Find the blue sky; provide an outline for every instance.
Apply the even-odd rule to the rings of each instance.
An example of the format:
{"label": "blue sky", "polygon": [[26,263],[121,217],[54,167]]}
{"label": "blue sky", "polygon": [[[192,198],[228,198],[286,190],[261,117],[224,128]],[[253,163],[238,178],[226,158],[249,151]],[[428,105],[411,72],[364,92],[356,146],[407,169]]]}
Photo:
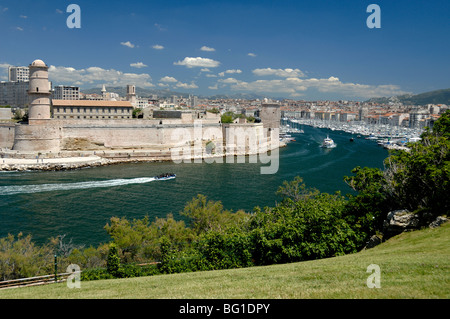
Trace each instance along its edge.
{"label": "blue sky", "polygon": [[[423,92],[450,87],[450,19],[450,0],[420,1],[388,1],[374,0],[258,1],[114,1],[60,1],[0,0],[0,80],[7,80],[7,65],[27,65],[37,58],[44,60],[50,67],[50,78],[54,84],[78,85],[82,88],[134,84],[141,87],[173,90],[199,95],[208,95],[253,92],[264,96],[311,100],[320,99],[341,99],[364,100],[371,97]],[[71,29],[66,26],[67,6],[73,2],[81,7],[81,29]],[[379,4],[381,11],[381,29],[371,29],[366,26],[367,6],[372,3]]]}

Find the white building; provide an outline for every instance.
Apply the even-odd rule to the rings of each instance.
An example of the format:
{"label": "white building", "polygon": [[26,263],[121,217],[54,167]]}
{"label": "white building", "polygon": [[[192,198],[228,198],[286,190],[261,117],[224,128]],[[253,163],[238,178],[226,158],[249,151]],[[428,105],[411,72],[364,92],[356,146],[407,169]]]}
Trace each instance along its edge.
{"label": "white building", "polygon": [[415,109],[410,112],[409,117],[409,127],[412,128],[424,128],[422,127],[428,126],[428,122],[430,117],[430,112],[426,109]]}
{"label": "white building", "polygon": [[29,81],[29,68],[27,67],[14,67],[10,66],[8,69],[8,81],[13,82],[25,82]]}
{"label": "white building", "polygon": [[135,107],[138,108],[143,109],[149,107],[149,103],[148,98],[143,98],[139,97],[137,98],[135,104],[136,102]]}
{"label": "white building", "polygon": [[54,88],[54,90],[52,96],[53,99],[64,100],[79,100],[80,98],[80,92],[79,87],[75,86],[69,86],[59,85]]}

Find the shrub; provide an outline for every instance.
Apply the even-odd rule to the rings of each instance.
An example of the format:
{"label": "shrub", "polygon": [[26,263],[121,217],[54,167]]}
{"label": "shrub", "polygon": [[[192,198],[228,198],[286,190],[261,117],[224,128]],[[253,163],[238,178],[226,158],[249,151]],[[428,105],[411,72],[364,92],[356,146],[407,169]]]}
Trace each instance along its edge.
{"label": "shrub", "polygon": [[109,251],[107,259],[107,272],[113,276],[114,277],[121,277],[121,269],[120,258],[118,252],[117,246],[113,243],[111,243],[109,249]]}

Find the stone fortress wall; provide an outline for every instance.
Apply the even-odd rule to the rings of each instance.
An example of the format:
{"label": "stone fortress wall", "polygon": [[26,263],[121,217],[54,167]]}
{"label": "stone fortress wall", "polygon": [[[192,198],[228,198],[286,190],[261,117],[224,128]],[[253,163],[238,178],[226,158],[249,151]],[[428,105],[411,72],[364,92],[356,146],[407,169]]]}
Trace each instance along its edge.
{"label": "stone fortress wall", "polygon": [[[48,81],[48,66],[41,60],[34,60],[30,66],[30,80],[28,92],[30,96],[29,119],[28,124],[0,124],[0,146],[3,155],[32,158],[37,153],[49,157],[70,156],[71,152],[94,152],[112,158],[124,156],[157,159],[167,159],[176,147],[185,155],[190,153],[192,157],[200,155],[217,156],[228,154],[241,155],[257,154],[278,147],[278,130],[280,114],[278,105],[271,104],[264,106],[261,115],[262,123],[242,123],[220,124],[220,115],[207,113],[154,111],[153,117],[149,119],[118,119],[110,118],[104,119],[74,118],[64,119],[51,117],[50,85]],[[134,86],[129,86],[130,98],[134,96],[132,90]]]}

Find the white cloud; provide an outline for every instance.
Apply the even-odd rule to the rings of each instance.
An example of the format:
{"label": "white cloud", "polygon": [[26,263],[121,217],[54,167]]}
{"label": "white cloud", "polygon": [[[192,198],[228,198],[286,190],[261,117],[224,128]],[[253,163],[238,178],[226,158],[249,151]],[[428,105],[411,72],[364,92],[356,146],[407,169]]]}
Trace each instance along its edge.
{"label": "white cloud", "polygon": [[296,77],[287,77],[282,79],[260,80],[249,82],[241,81],[234,78],[220,79],[219,82],[223,85],[229,85],[232,90],[253,92],[271,94],[287,94],[291,97],[297,97],[305,95],[305,91],[314,90],[322,93],[333,94],[337,94],[351,98],[361,98],[365,99],[373,97],[391,96],[409,93],[402,90],[396,85],[371,85],[352,83],[345,83],[340,81],[338,77],[330,76],[331,77],[319,79],[315,78],[303,79]]}
{"label": "white cloud", "polygon": [[164,46],[156,44],[151,47],[156,50],[160,50],[164,49]]}
{"label": "white cloud", "polygon": [[224,71],[217,74],[221,77],[224,77],[226,73],[227,74],[238,74],[242,73],[242,70],[238,69],[231,69]]}
{"label": "white cloud", "polygon": [[139,74],[135,73],[125,73],[112,69],[105,69],[98,67],[89,67],[85,69],[76,69],[72,67],[56,66],[51,65],[49,68],[49,78],[53,83],[58,84],[74,85],[87,86],[94,86],[102,84],[105,84],[109,86],[124,86],[128,84],[135,84],[136,86],[147,87],[151,87],[155,86],[151,82],[151,75],[144,73]]}
{"label": "white cloud", "polygon": [[214,74],[206,74],[206,77],[213,78],[214,76],[214,78],[218,76]]}
{"label": "white cloud", "polygon": [[130,48],[134,48],[136,46],[129,41],[125,41],[127,42],[121,42],[120,44],[124,46],[126,46]]}
{"label": "white cloud", "polygon": [[226,70],[225,73],[229,74],[233,74],[235,73],[239,74],[243,72],[239,69],[229,69],[231,70]]}
{"label": "white cloud", "polygon": [[176,85],[177,88],[191,89],[195,89],[199,87],[194,83],[192,81],[190,84],[179,82]]}
{"label": "white cloud", "polygon": [[215,49],[210,47],[204,46],[203,46],[199,49],[202,51],[210,52],[214,52],[215,50]]}
{"label": "white cloud", "polygon": [[248,56],[252,57],[256,57],[256,54],[252,53],[248,53]]}
{"label": "white cloud", "polygon": [[21,31],[25,30],[21,27],[16,27],[16,30]]}
{"label": "white cloud", "polygon": [[201,67],[212,68],[220,66],[220,62],[208,58],[196,57],[185,57],[183,61],[174,62],[174,65],[181,65],[185,66],[189,68],[197,67]]}
{"label": "white cloud", "polygon": [[226,79],[219,79],[218,82],[230,84],[233,83],[238,83],[242,82],[234,78],[228,78]]}
{"label": "white cloud", "polygon": [[136,68],[143,68],[148,66],[141,62],[137,62],[135,63],[131,63],[130,66]]}
{"label": "white cloud", "polygon": [[208,86],[208,89],[215,90],[219,89],[218,88],[218,84],[217,83],[213,86]]}
{"label": "white cloud", "polygon": [[204,72],[211,72],[211,70],[207,68],[203,68],[199,71]]}
{"label": "white cloud", "polygon": [[178,82],[178,80],[173,77],[166,76],[164,77],[159,80],[160,82],[173,83]]}
{"label": "white cloud", "polygon": [[24,15],[20,15],[19,17],[25,19],[29,18],[28,17]]}
{"label": "white cloud", "polygon": [[301,70],[297,69],[285,68],[287,69],[279,69],[263,68],[261,69],[256,69],[252,71],[255,75],[260,76],[267,76],[274,75],[280,77],[287,77],[285,78],[292,77],[303,77],[305,76],[303,72]]}

